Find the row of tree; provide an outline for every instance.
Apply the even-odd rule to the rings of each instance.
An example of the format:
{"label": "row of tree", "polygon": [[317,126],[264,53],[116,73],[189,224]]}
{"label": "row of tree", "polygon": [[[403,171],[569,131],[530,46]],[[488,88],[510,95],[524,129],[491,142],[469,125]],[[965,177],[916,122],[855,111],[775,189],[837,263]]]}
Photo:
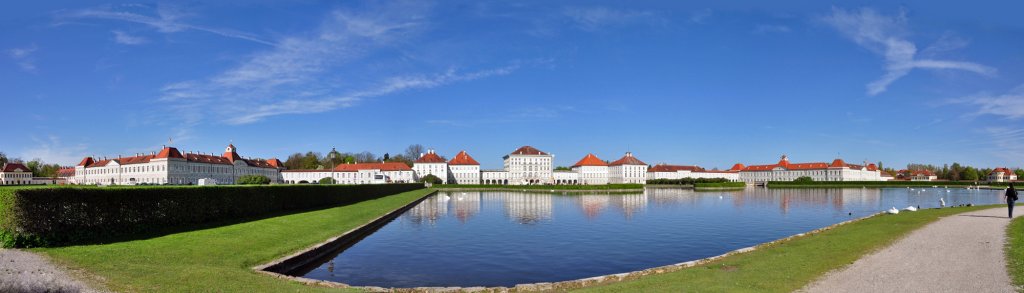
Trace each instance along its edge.
{"label": "row of tree", "polygon": [[58,164],[47,164],[42,160],[37,158],[27,162],[19,158],[10,158],[4,153],[0,151],[0,166],[1,166],[7,163],[19,163],[24,165],[32,171],[34,177],[56,177],[62,166]]}
{"label": "row of tree", "polygon": [[[303,153],[296,153],[289,155],[283,164],[286,168],[294,170],[299,169],[329,169],[340,164],[357,163],[388,162],[401,162],[406,164],[411,167],[414,161],[418,159],[420,155],[426,152],[426,148],[419,144],[414,144],[407,147],[402,153],[394,155],[387,153],[382,156],[378,156],[371,152],[366,151],[360,152],[343,152],[335,150],[328,151],[326,154],[320,152],[310,151]],[[441,156],[442,160],[447,158]]]}
{"label": "row of tree", "polygon": [[[973,181],[986,180],[988,175],[994,170],[991,168],[977,168],[972,166],[962,165],[955,162],[951,164],[945,164],[940,167],[935,165],[914,163],[908,164],[906,170],[928,170],[935,174],[940,180],[961,181]],[[1013,170],[1019,180],[1024,179],[1024,169],[1017,168]],[[891,169],[882,169],[895,176],[898,171]]]}

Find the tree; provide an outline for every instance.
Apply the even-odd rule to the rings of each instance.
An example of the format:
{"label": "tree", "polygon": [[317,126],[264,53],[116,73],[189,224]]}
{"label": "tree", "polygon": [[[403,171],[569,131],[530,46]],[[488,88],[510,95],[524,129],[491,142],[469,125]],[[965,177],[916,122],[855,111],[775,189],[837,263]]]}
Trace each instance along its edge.
{"label": "tree", "polygon": [[962,166],[958,163],[954,162],[950,167],[949,174],[947,179],[953,181],[959,181],[961,178]]}
{"label": "tree", "polygon": [[332,151],[328,152],[322,159],[321,165],[325,168],[331,168],[332,166],[336,166],[344,163],[345,158],[344,154],[332,148]]}
{"label": "tree", "polygon": [[420,154],[425,153],[425,149],[422,145],[418,144],[412,144],[406,148],[405,153],[404,153],[406,157],[412,160],[417,160],[420,156]]}
{"label": "tree", "polygon": [[388,161],[390,160],[390,156],[389,153],[385,153],[383,157],[383,161]]}
{"label": "tree", "polygon": [[971,167],[966,167],[961,174],[961,178],[964,180],[973,181],[977,181],[979,177],[978,171],[975,168]]}
{"label": "tree", "polygon": [[808,176],[802,176],[797,178],[792,182],[797,182],[801,183],[812,182],[814,181],[813,178],[812,178]]}
{"label": "tree", "polygon": [[1019,180],[1024,180],[1024,169],[1017,168],[1014,172]]}
{"label": "tree", "polygon": [[559,166],[554,169],[556,171],[571,171],[571,168],[563,166]]}
{"label": "tree", "polygon": [[366,163],[377,162],[379,161],[378,157],[372,153],[367,151],[364,151],[353,155],[356,162],[362,163]]}
{"label": "tree", "polygon": [[325,177],[319,180],[319,184],[336,184],[336,182],[333,178],[329,177]]}
{"label": "tree", "polygon": [[2,152],[0,152],[0,166],[2,166],[4,164],[8,163],[9,160],[6,154]]}
{"label": "tree", "polygon": [[422,183],[425,182],[433,184],[441,184],[443,183],[442,179],[432,174],[428,174],[428,175],[422,177],[417,181]]}
{"label": "tree", "polygon": [[261,175],[244,175],[239,177],[237,183],[243,185],[265,185],[271,182],[269,178],[265,176]]}
{"label": "tree", "polygon": [[407,157],[403,154],[398,154],[393,157],[389,158],[391,162],[402,162],[411,167],[414,165],[414,160]]}

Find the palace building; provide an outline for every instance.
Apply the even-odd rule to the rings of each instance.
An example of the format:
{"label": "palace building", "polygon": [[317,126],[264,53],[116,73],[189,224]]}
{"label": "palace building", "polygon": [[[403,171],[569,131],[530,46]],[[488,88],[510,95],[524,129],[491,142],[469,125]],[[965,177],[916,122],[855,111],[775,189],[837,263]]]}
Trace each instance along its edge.
{"label": "palace building", "polygon": [[626,152],[626,154],[621,158],[609,164],[609,183],[616,184],[630,183],[633,184],[645,184],[648,165],[633,156],[632,152]]}
{"label": "palace building", "polygon": [[336,184],[374,184],[397,183],[408,183],[415,182],[415,171],[404,163],[400,162],[381,162],[379,163],[363,163],[341,164],[332,169],[316,170],[284,170],[280,172],[283,182],[291,184],[318,183],[321,179],[328,178],[334,178]]}
{"label": "palace building", "polygon": [[1009,182],[1018,180],[1017,175],[1013,171],[1008,168],[1004,167],[1000,167],[995,169],[988,174],[987,179],[990,182]]}
{"label": "palace building", "polygon": [[229,144],[222,155],[191,153],[183,153],[173,147],[165,147],[158,152],[147,154],[138,154],[129,157],[105,158],[85,157],[75,168],[73,180],[76,184],[107,185],[168,184],[183,185],[198,184],[200,179],[213,179],[218,184],[234,184],[239,177],[247,175],[262,175],[274,182],[281,182],[280,171],[284,166],[278,159],[261,160],[263,159],[241,158],[233,144]]}
{"label": "palace building", "polygon": [[831,164],[822,162],[802,163],[791,163],[787,156],[783,155],[778,163],[769,165],[758,165],[748,166],[739,171],[740,181],[749,183],[773,181],[792,181],[801,177],[809,177],[815,181],[883,181],[881,175],[875,164],[866,163],[862,165],[847,164],[841,159],[835,159]]}
{"label": "palace building", "polygon": [[5,163],[0,170],[0,185],[24,185],[33,184],[33,179],[31,170],[23,164],[17,163]]}
{"label": "palace building", "polygon": [[691,178],[695,179],[702,178],[710,179],[719,178],[734,182],[739,181],[739,172],[746,167],[742,164],[736,164],[728,170],[707,170],[699,166],[672,165],[662,164],[657,164],[647,170],[647,180],[664,179],[676,179]]}

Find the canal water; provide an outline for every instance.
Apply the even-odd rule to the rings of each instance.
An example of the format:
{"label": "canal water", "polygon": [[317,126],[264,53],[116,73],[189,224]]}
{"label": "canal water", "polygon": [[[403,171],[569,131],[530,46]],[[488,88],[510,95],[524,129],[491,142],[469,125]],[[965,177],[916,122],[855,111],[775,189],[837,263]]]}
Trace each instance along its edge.
{"label": "canal water", "polygon": [[748,188],[741,191],[703,192],[681,189],[651,189],[635,194],[555,194],[497,191],[475,192],[442,192],[427,199],[369,236],[320,264],[293,273],[307,278],[340,282],[360,286],[403,287],[436,286],[512,286],[516,284],[563,281],[639,270],[709,257],[876,213],[892,207],[902,209],[908,206],[938,207],[940,197],[949,205],[972,204],[992,204],[1001,202],[1002,191],[957,188],[813,189],[776,189]]}

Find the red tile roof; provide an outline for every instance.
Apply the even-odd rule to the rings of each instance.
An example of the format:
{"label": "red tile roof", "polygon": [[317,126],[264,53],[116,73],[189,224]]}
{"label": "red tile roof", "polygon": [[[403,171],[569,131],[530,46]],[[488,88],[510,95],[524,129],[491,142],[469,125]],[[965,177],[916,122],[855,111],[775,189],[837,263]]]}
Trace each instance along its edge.
{"label": "red tile roof", "polygon": [[156,158],[177,158],[181,159],[185,158],[182,155],[176,148],[172,147],[164,147],[158,154],[157,152]]}
{"label": "red tile roof", "polygon": [[535,148],[531,146],[522,146],[516,150],[511,153],[511,154],[516,155],[548,155],[548,153],[546,153]]}
{"label": "red tile roof", "polygon": [[76,172],[74,167],[63,167],[58,170],[57,175],[59,177],[72,177],[74,176]]}
{"label": "red tile roof", "polygon": [[1007,176],[1010,175],[1014,175],[1015,173],[1008,168],[1004,167],[998,167],[991,171],[989,175],[993,175],[993,174],[1002,172],[1003,173]]}
{"label": "red tile roof", "polygon": [[732,166],[734,167],[730,168],[730,171],[739,171],[744,169],[745,167],[743,164],[739,163],[736,164]]}
{"label": "red tile roof", "polygon": [[674,165],[658,164],[648,169],[648,172],[674,172],[682,170],[687,171],[695,172],[704,171],[705,169],[699,166]]}
{"label": "red tile roof", "polygon": [[830,167],[846,167],[846,163],[841,159],[840,158],[836,158],[830,165]]}
{"label": "red tile roof", "polygon": [[647,164],[637,159],[633,156],[631,152],[627,152],[622,158],[609,164],[610,166],[629,165],[647,165]]}
{"label": "red tile roof", "polygon": [[83,159],[77,166],[87,166],[91,165],[95,163],[95,160],[91,157],[87,157]]}
{"label": "red tile roof", "polygon": [[591,153],[582,158],[582,159],[572,166],[573,167],[590,166],[607,166],[609,165]]}
{"label": "red tile roof", "polygon": [[[743,168],[742,164],[734,165],[734,169],[738,167],[745,171],[768,171],[780,167],[789,170],[807,170],[835,168],[847,167],[853,169],[861,169],[865,168],[863,165],[848,164],[841,159],[837,158],[830,164],[822,162],[800,163],[790,163],[787,158],[783,158],[779,163],[770,165],[753,165]],[[870,171],[876,171],[877,167],[873,164],[868,164],[867,169]]]}
{"label": "red tile roof", "polygon": [[432,151],[428,151],[428,152],[415,161],[415,163],[445,163],[445,160],[438,155],[434,152]]}
{"label": "red tile roof", "polygon": [[5,163],[2,168],[3,173],[4,172],[30,172],[30,169],[24,165],[19,163]]}
{"label": "red tile roof", "polygon": [[472,158],[465,150],[461,151],[447,163],[450,165],[481,165],[477,161]]}
{"label": "red tile roof", "polygon": [[366,163],[344,164],[336,166],[334,170],[338,172],[355,172],[359,170],[364,170],[377,169],[383,171],[410,171],[412,170],[409,166],[404,163],[400,162],[384,162],[380,163]]}
{"label": "red tile roof", "polygon": [[[174,147],[164,147],[159,153],[147,155],[141,155],[129,157],[120,157],[116,159],[105,159],[97,161],[90,157],[85,158],[77,165],[87,167],[100,167],[105,166],[112,162],[124,165],[147,163],[154,159],[173,158],[184,159],[191,162],[214,164],[229,165],[233,164],[233,160],[240,160],[244,162],[249,166],[261,168],[279,168],[284,165],[277,159],[264,160],[260,159],[243,159],[235,152],[224,152],[225,156],[221,156],[202,154],[192,154],[194,153],[183,154]],[[231,146],[232,150],[235,147]]]}

